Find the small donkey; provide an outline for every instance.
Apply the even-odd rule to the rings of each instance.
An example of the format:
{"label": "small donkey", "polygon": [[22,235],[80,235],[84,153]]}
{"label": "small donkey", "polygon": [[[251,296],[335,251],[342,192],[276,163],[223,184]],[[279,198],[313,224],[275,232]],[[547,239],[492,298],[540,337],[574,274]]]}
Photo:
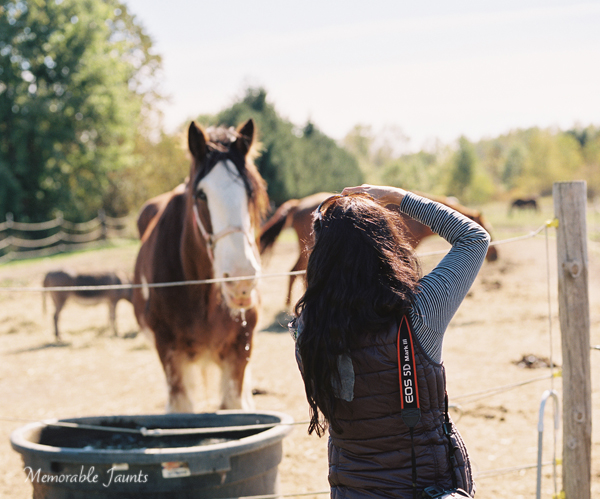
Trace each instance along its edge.
{"label": "small donkey", "polygon": [[[108,303],[110,324],[114,336],[118,336],[116,325],[116,306],[119,300],[123,299],[132,302],[132,288],[124,289],[111,289],[62,291],[52,290],[43,292],[43,301],[44,313],[46,309],[46,293],[50,293],[55,306],[54,320],[55,336],[58,341],[60,337],[58,326],[58,321],[60,313],[70,296],[83,305],[94,305],[104,302]],[[46,288],[53,287],[98,286],[130,284],[130,280],[125,275],[112,272],[92,274],[76,274],[69,271],[59,270],[47,273],[44,279],[43,286]]]}

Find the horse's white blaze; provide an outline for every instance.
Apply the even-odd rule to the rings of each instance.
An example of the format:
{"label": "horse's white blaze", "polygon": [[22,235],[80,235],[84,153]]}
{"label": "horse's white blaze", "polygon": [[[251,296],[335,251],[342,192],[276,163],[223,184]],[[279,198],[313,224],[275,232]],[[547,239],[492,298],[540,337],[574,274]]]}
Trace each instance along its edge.
{"label": "horse's white blaze", "polygon": [[[199,182],[198,189],[202,189],[206,195],[211,218],[212,232],[217,238],[214,250],[214,274],[216,278],[227,276],[231,277],[254,276],[260,273],[260,265],[249,214],[247,192],[242,180],[237,175],[235,167],[229,160],[227,165],[223,162],[218,163],[207,176]],[[256,285],[256,279],[245,281],[235,281],[222,287],[227,300],[232,308],[248,308],[255,304],[255,300],[249,301],[255,294],[251,292]],[[222,237],[218,235],[232,229],[236,230]]]}

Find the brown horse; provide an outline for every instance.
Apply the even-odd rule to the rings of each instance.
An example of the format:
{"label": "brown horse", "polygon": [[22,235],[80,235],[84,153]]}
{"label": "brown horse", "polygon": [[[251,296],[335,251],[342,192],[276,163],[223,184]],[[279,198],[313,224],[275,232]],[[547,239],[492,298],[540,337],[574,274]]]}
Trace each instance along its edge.
{"label": "brown horse", "polygon": [[518,210],[531,209],[536,212],[539,210],[538,205],[536,198],[532,197],[530,198],[520,198],[513,200],[510,206],[509,211],[509,215],[513,215],[512,214],[513,209],[520,209]]}
{"label": "brown horse", "polygon": [[[301,271],[306,269],[309,249],[313,244],[312,225],[312,214],[319,204],[333,193],[321,192],[299,199],[293,199],[283,203],[263,226],[261,230],[260,243],[261,255],[271,249],[282,230],[291,225],[296,232],[299,244],[299,258],[291,271]],[[490,229],[480,212],[463,206],[457,203],[455,199],[414,192],[422,196],[447,205],[483,226],[489,233]],[[415,249],[423,239],[434,234],[431,229],[408,216],[400,213],[407,228],[407,232],[411,246]],[[290,275],[288,293],[285,305],[290,305],[292,288],[297,275]],[[487,261],[495,261],[498,256],[495,246],[490,246],[486,257]]]}
{"label": "brown horse", "polygon": [[[134,290],[133,301],[135,313],[141,328],[153,338],[166,378],[168,390],[167,412],[193,412],[191,393],[193,364],[200,361],[213,361],[220,367],[222,375],[221,388],[222,394],[221,409],[253,409],[252,395],[246,368],[251,352],[253,332],[257,322],[258,293],[256,286],[260,265],[255,236],[268,203],[265,184],[252,162],[251,146],[254,139],[254,122],[250,120],[237,130],[212,127],[204,131],[192,122],[187,133],[192,162],[188,180],[173,190],[150,200],[141,211],[138,226],[142,242],[135,266],[134,282],[142,287]],[[223,282],[161,287],[150,284],[206,279],[232,278]]]}

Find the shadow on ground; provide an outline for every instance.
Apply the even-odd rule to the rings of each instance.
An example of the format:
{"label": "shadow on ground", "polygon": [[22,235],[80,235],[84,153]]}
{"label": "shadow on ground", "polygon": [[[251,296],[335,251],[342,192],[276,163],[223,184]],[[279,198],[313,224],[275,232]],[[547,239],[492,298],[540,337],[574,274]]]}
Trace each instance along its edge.
{"label": "shadow on ground", "polygon": [[288,329],[287,324],[291,321],[293,317],[291,313],[286,310],[281,310],[275,317],[274,321],[269,325],[265,327],[260,330],[261,332],[278,333],[287,333]]}

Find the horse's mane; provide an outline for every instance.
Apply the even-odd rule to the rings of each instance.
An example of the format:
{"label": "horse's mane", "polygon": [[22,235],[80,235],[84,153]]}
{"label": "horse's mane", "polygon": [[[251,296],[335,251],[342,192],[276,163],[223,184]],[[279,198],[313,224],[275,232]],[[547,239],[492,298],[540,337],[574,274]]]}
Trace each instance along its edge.
{"label": "horse's mane", "polygon": [[[254,159],[259,156],[260,145],[257,141],[253,141],[245,158],[245,164],[241,165],[234,162],[239,175],[248,189],[249,197],[249,209],[253,226],[258,228],[266,214],[269,206],[269,200],[266,187],[266,183],[258,171],[254,163]],[[216,127],[212,126],[204,130],[208,140],[207,146],[211,149],[221,152],[225,152],[229,151],[233,144],[239,140],[251,140],[251,138],[245,137],[232,127],[227,128],[223,126]]]}

